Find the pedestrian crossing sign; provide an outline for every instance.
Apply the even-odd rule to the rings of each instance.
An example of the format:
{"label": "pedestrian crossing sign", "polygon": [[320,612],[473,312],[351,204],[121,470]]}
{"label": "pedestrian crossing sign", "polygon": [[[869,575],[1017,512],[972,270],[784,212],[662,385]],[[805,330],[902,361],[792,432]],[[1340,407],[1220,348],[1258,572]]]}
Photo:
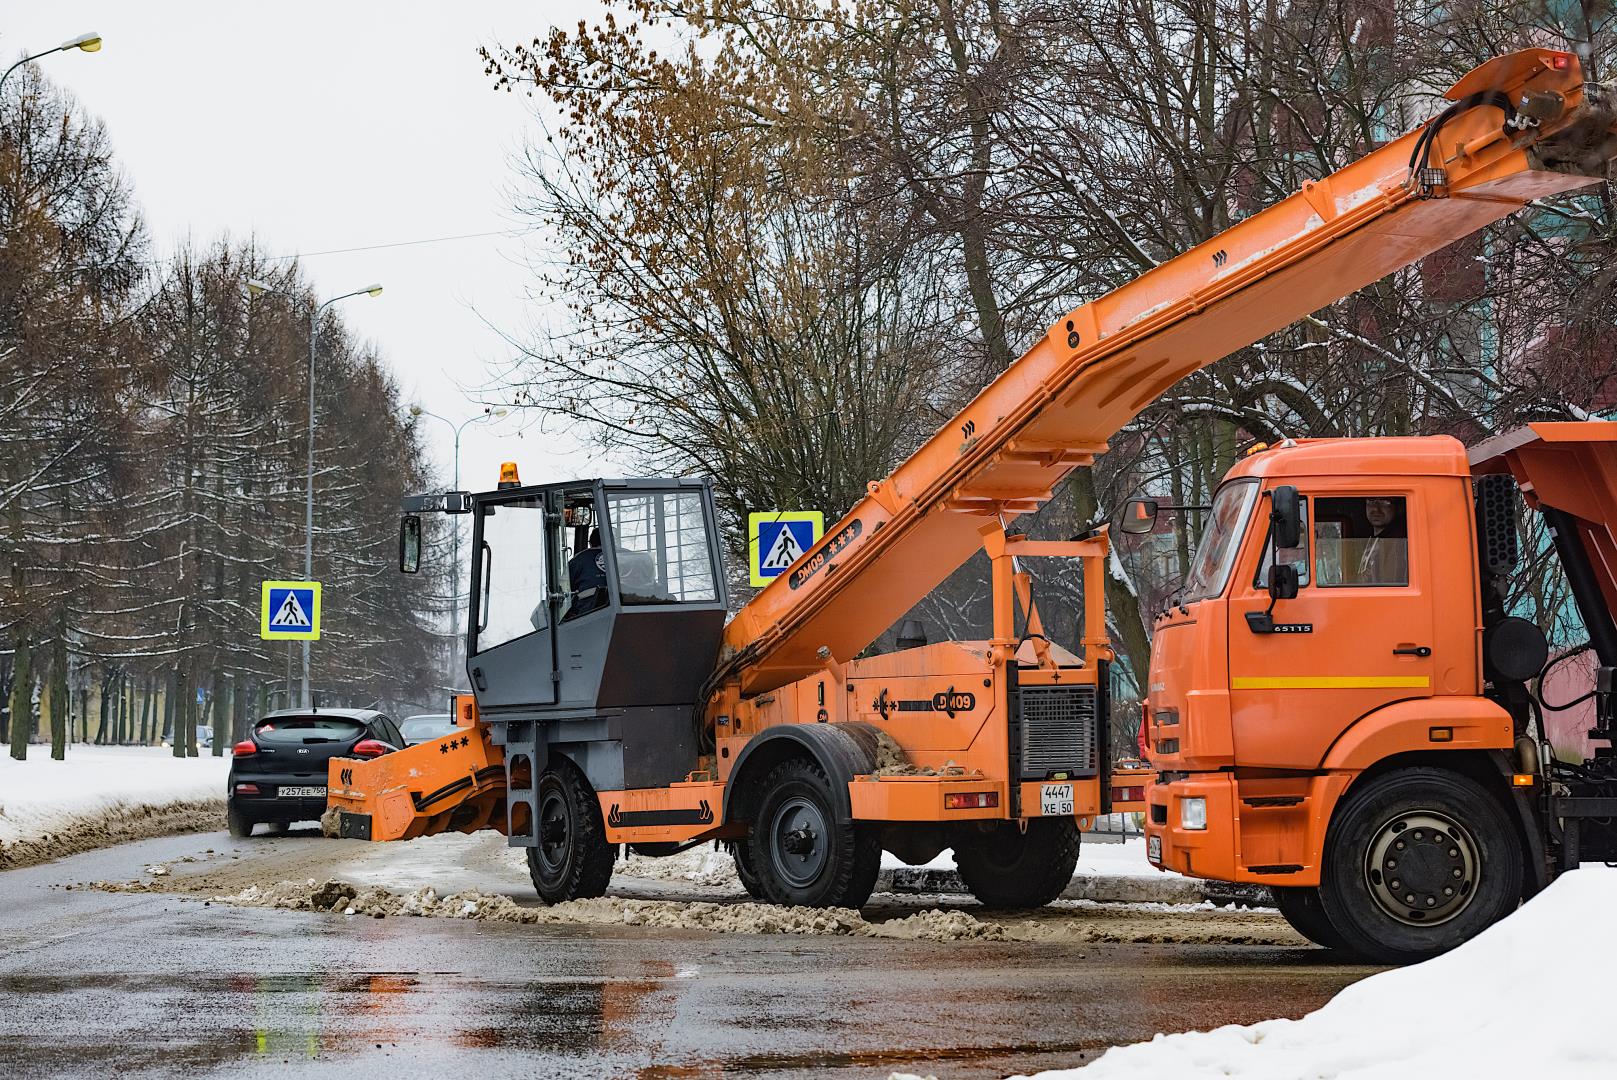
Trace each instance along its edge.
{"label": "pedestrian crossing sign", "polygon": [[824,534],[824,514],[818,511],[765,511],[749,513],[748,538],[750,582],[755,588],[766,585],[807,552]]}
{"label": "pedestrian crossing sign", "polygon": [[320,636],[321,604],[321,586],[319,582],[303,581],[263,581],[262,586],[261,619],[261,638],[268,640],[318,640]]}

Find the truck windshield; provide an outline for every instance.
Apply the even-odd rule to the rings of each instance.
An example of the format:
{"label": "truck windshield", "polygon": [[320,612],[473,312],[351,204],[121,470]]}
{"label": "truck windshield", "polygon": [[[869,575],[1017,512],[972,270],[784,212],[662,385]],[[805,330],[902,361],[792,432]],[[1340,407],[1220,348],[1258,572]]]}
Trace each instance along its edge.
{"label": "truck windshield", "polygon": [[1185,585],[1182,601],[1187,603],[1221,594],[1227,582],[1258,491],[1258,483],[1246,480],[1226,484],[1216,494],[1211,507],[1209,524],[1202,538]]}

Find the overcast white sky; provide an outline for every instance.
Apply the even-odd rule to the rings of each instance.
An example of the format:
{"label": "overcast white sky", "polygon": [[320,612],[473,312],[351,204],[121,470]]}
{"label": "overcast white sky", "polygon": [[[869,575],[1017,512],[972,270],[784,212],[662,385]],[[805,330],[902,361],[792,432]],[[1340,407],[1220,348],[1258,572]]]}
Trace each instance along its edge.
{"label": "overcast white sky", "polygon": [[[39,61],[49,76],[105,121],[162,256],[188,235],[203,244],[222,234],[257,236],[265,250],[290,255],[518,228],[507,193],[516,180],[510,159],[531,127],[531,98],[492,91],[476,52],[478,45],[532,40],[553,25],[598,18],[597,0],[430,3],[423,0],[279,0],[259,4],[195,0],[0,0],[0,53],[6,64],[92,29],[106,38],[100,53],[62,52]],[[308,257],[303,266],[327,298],[380,280],[384,295],[342,302],[347,324],[374,342],[393,367],[408,399],[457,422],[482,411],[466,392],[487,382],[487,367],[509,357],[508,345],[483,323],[520,331],[533,317],[521,239],[505,236]],[[470,425],[462,438],[461,486],[483,490],[494,485],[500,460],[516,459],[529,483],[616,471],[584,449],[511,420]],[[427,423],[437,466],[449,478],[452,436],[443,423]]]}

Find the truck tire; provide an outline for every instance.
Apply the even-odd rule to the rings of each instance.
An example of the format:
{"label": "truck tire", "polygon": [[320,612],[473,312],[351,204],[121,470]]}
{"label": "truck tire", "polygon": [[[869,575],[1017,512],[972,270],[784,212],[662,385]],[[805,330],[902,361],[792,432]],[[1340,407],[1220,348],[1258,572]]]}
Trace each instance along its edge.
{"label": "truck tire", "polygon": [[227,805],[227,831],[230,836],[237,839],[246,838],[251,836],[255,823],[251,816],[233,805]]}
{"label": "truck tire", "polygon": [[1319,889],[1314,887],[1271,886],[1270,890],[1281,913],[1294,930],[1316,945],[1335,951],[1349,951],[1341,934],[1336,930],[1324,908]]}
{"label": "truck tire", "polygon": [[734,860],[739,881],[750,897],[755,900],[768,901],[761,883],[753,868],[751,847],[746,840],[740,840],[729,843],[730,853]]}
{"label": "truck tire", "polygon": [[536,792],[535,846],[528,848],[527,856],[531,879],[541,900],[548,904],[603,896],[610,880],[616,847],[607,843],[598,798],[582,774],[571,761],[560,757],[540,776]]}
{"label": "truck tire", "polygon": [[875,831],[855,824],[838,822],[831,786],[826,774],[814,761],[792,757],[780,763],[764,778],[757,814],[750,826],[747,844],[751,857],[751,869],[764,896],[773,903],[785,905],[859,908],[870,898],[880,866],[880,847]]}
{"label": "truck tire", "polygon": [[1524,868],[1520,839],[1499,804],[1475,780],[1444,770],[1419,766],[1381,775],[1350,791],[1331,821],[1324,854],[1320,896],[1330,921],[1350,951],[1379,964],[1417,963],[1452,949],[1511,912],[1521,899]]}
{"label": "truck tire", "polygon": [[1013,826],[1003,826],[990,833],[958,844],[954,852],[959,875],[979,902],[990,908],[1041,908],[1059,897],[1071,882],[1079,854],[1081,835],[1073,818],[1031,818],[1025,833]]}

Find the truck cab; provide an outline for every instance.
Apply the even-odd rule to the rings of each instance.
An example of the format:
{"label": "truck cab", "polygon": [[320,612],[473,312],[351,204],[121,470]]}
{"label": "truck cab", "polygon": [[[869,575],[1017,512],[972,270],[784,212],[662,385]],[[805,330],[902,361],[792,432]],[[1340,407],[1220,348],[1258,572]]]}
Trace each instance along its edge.
{"label": "truck cab", "polygon": [[[1156,619],[1146,713],[1147,740],[1158,780],[1147,791],[1148,854],[1155,864],[1181,873],[1316,892],[1321,883],[1333,813],[1354,782],[1393,760],[1450,767],[1495,788],[1512,768],[1488,763],[1511,754],[1516,737],[1510,712],[1486,692],[1482,647],[1484,626],[1471,469],[1464,446],[1450,437],[1292,440],[1248,455],[1231,470],[1215,493],[1205,531],[1184,589]],[[1387,876],[1381,899],[1404,921],[1430,924],[1462,914],[1483,860],[1481,827],[1454,822],[1440,834],[1452,843],[1429,872],[1409,881]],[[1276,537],[1282,503],[1291,535]]]}

